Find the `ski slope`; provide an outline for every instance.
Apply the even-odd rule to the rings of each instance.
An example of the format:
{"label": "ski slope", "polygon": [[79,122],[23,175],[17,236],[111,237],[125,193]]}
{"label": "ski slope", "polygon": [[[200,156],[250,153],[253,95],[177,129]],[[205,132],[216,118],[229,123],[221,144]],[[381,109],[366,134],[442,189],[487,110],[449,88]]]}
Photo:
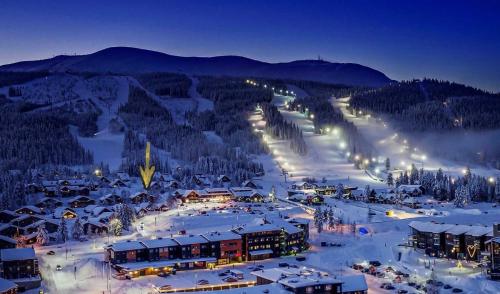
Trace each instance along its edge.
{"label": "ski slope", "polygon": [[[462,174],[467,165],[466,163],[462,164],[441,158],[432,156],[428,153],[420,146],[411,146],[408,137],[403,134],[395,132],[389,123],[377,118],[362,114],[353,115],[347,109],[350,97],[337,99],[333,98],[331,100],[332,104],[342,112],[345,118],[356,126],[361,134],[371,143],[379,153],[378,156],[382,158],[390,158],[392,169],[407,170],[413,163],[418,168],[423,168],[427,170],[436,170],[441,167],[444,172],[453,176],[463,175]],[[470,166],[472,173],[487,177],[496,177],[500,176],[500,171],[480,166]]]}
{"label": "ski slope", "polygon": [[[272,103],[277,106],[282,115],[286,120],[295,124],[301,129],[308,149],[307,155],[301,156],[292,152],[289,146],[290,142],[285,140],[278,140],[264,134],[264,140],[271,150],[273,161],[277,166],[279,170],[285,169],[288,173],[288,177],[293,181],[299,181],[306,177],[313,177],[320,181],[323,177],[329,180],[340,180],[346,185],[363,187],[368,184],[373,187],[377,186],[382,187],[386,185],[371,178],[362,170],[355,169],[353,164],[349,163],[339,145],[343,141],[341,132],[333,132],[330,134],[320,135],[314,134],[314,127],[312,121],[299,112],[289,111],[284,107],[286,101],[294,98],[289,96],[275,95]],[[250,118],[250,122],[254,125],[258,132],[262,132],[265,126],[265,122],[261,114],[255,113]]]}

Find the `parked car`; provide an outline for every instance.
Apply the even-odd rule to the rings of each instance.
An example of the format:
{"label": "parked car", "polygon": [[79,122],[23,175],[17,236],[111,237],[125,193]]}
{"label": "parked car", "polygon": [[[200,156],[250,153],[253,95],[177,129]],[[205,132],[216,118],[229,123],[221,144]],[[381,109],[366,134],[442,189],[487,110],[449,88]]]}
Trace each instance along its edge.
{"label": "parked car", "polygon": [[290,265],[288,263],[282,262],[277,265],[280,267],[287,267]]}
{"label": "parked car", "polygon": [[381,263],[379,261],[375,260],[374,261],[370,261],[369,264],[377,267],[381,265]]}
{"label": "parked car", "polygon": [[454,293],[462,293],[463,291],[463,290],[459,288],[455,288],[451,291]]}
{"label": "parked car", "polygon": [[202,279],[197,281],[197,285],[206,285],[210,283],[206,280]]}
{"label": "parked car", "polygon": [[159,277],[167,277],[171,274],[165,272],[161,272],[156,275]]}
{"label": "parked car", "polygon": [[231,283],[233,282],[237,282],[239,280],[234,277],[227,277],[223,279],[223,281]]}
{"label": "parked car", "polygon": [[56,265],[56,271],[61,271],[62,269],[61,265]]}
{"label": "parked car", "polygon": [[297,255],[296,260],[301,262],[306,260],[306,257],[302,256],[298,256]]}
{"label": "parked car", "polygon": [[113,274],[112,277],[118,280],[125,280],[127,279],[125,274],[121,273],[116,273],[118,274]]}
{"label": "parked car", "polygon": [[223,277],[227,276],[227,274],[223,272],[222,272],[218,274],[219,277]]}
{"label": "parked car", "polygon": [[447,284],[446,284],[442,287],[445,289],[449,289],[453,288],[451,285]]}
{"label": "parked car", "polygon": [[55,252],[51,250],[47,252],[47,255],[55,255]]}

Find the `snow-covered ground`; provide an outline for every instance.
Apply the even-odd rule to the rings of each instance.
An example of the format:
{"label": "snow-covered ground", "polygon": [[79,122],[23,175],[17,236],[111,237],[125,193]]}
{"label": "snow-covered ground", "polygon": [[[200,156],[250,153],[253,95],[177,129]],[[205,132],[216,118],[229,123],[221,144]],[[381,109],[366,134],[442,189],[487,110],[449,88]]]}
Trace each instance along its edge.
{"label": "snow-covered ground", "polygon": [[[355,169],[353,164],[348,162],[343,149],[343,141],[341,131],[329,133],[331,134],[320,135],[314,134],[312,121],[302,114],[298,112],[285,110],[284,102],[294,98],[287,96],[275,95],[273,102],[286,120],[294,123],[301,129],[308,149],[307,155],[303,156],[298,155],[292,152],[289,145],[289,141],[272,139],[270,136],[265,135],[265,140],[271,150],[274,160],[279,167],[288,171],[288,177],[295,181],[299,181],[305,177],[313,177],[320,181],[323,177],[329,180],[342,180],[345,184],[363,187],[367,184],[371,186],[384,186],[384,184],[371,178],[362,170]],[[258,131],[263,131],[265,124],[262,115],[256,113],[249,118],[250,121]]]}

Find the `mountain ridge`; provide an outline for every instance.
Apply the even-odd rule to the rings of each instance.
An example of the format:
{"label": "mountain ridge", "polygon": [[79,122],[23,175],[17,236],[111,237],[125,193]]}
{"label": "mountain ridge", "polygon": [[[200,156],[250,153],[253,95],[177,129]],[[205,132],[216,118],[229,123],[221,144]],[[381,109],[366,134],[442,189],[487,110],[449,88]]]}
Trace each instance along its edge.
{"label": "mountain ridge", "polygon": [[39,71],[62,72],[103,72],[126,73],[167,72],[204,75],[275,78],[286,79],[309,80],[313,81],[348,85],[378,87],[388,84],[393,81],[383,73],[379,71],[363,65],[352,63],[336,63],[320,60],[297,60],[289,62],[270,63],[235,55],[227,55],[208,57],[195,57],[177,56],[151,50],[128,47],[110,47],[96,52],[84,55],[59,55],[52,58],[30,61],[23,61],[0,66],[0,71]]}

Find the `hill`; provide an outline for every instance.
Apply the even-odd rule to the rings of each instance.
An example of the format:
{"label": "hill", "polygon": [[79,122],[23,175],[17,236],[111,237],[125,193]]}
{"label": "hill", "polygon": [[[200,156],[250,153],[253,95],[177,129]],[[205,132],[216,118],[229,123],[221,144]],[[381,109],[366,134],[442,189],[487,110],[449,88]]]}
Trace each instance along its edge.
{"label": "hill", "polygon": [[362,65],[351,63],[335,63],[319,60],[303,60],[281,63],[269,63],[238,56],[196,57],[186,57],[176,56],[154,51],[127,47],[112,47],[91,54],[74,56],[63,55],[48,59],[33,61],[26,61],[0,66],[0,71],[9,71],[24,72],[39,71],[62,72],[95,72],[132,73],[165,72],[206,75],[250,77],[260,77],[284,79],[306,80],[330,83],[360,86],[379,87],[392,82],[389,78],[381,72]]}

